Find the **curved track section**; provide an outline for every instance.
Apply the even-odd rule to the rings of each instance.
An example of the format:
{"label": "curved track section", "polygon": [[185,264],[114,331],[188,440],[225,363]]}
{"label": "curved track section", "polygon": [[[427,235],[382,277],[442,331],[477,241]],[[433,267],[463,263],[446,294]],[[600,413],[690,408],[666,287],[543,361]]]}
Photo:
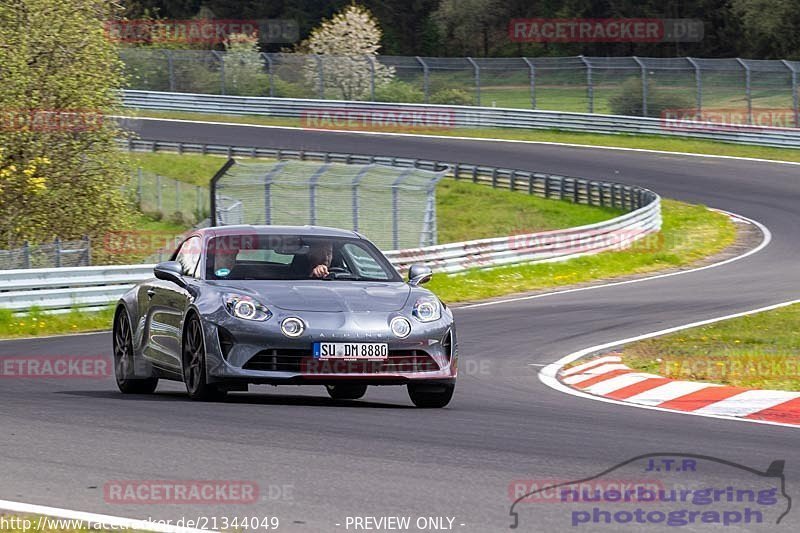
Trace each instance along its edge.
{"label": "curved track section", "polygon": [[[401,388],[373,388],[364,401],[336,404],[315,388],[260,389],[218,405],[188,402],[178,385],[161,385],[159,394],[145,399],[118,395],[111,380],[2,380],[0,428],[4,437],[0,465],[7,481],[0,489],[0,498],[133,517],[179,518],[194,515],[278,515],[284,531],[346,531],[346,516],[454,516],[453,529],[478,532],[507,530],[509,523],[509,484],[518,479],[581,479],[637,455],[667,451],[706,454],[763,469],[773,460],[786,459],[787,491],[800,490],[800,434],[792,429],[642,410],[577,398],[548,388],[537,379],[537,369],[581,348],[799,298],[800,175],[789,165],[574,147],[307,131],[227,125],[203,125],[164,121],[141,121],[134,124],[142,138],[367,153],[459,161],[620,181],[652,188],[661,195],[729,210],[762,222],[772,231],[772,243],[757,254],[716,268],[630,284],[457,310],[462,359],[459,385],[451,408],[434,411],[412,409]],[[260,502],[249,505],[119,505],[105,502],[102,489],[109,480],[252,479],[262,487]],[[0,342],[0,357],[36,354],[109,354],[110,334]],[[556,507],[527,507],[519,511],[521,531],[569,528]],[[779,527],[795,530],[800,522],[792,512]],[[705,484],[728,483],[711,473]]]}

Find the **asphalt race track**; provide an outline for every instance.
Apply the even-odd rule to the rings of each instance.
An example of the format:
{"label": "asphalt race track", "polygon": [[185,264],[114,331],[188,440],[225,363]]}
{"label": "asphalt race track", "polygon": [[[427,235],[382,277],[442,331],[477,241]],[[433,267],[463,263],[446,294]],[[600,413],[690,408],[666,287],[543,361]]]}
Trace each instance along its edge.
{"label": "asphalt race track", "polygon": [[[710,455],[764,471],[773,460],[785,460],[786,492],[800,498],[800,434],[796,429],[651,411],[578,398],[552,390],[536,379],[539,368],[583,347],[800,298],[800,167],[792,165],[562,146],[373,135],[140,120],[133,125],[142,138],[416,157],[608,179],[649,187],[664,196],[733,211],[764,223],[774,235],[771,244],[755,255],[721,267],[644,282],[456,311],[460,337],[461,371],[454,401],[443,410],[414,410],[403,387],[371,388],[364,400],[347,403],[330,401],[322,388],[251,388],[250,394],[234,393],[225,404],[204,404],[187,401],[179,384],[163,384],[152,398],[119,395],[111,378],[91,380],[0,379],[0,499],[130,517],[173,519],[202,516],[278,516],[282,531],[354,531],[346,517],[384,516],[452,517],[454,531],[504,531],[509,529],[509,485],[516,480],[582,479],[640,454],[666,452]],[[112,480],[252,480],[262,487],[256,504],[182,505],[106,504],[103,487]],[[110,355],[110,333],[0,343],[0,356],[83,354]],[[657,526],[640,524],[572,527],[564,505],[525,504],[520,507],[520,531],[649,531]],[[782,522],[729,526],[725,530],[798,530],[800,512],[795,507]],[[711,471],[696,473],[707,486],[725,486],[745,475]],[[680,530],[710,530],[710,526],[684,526]]]}

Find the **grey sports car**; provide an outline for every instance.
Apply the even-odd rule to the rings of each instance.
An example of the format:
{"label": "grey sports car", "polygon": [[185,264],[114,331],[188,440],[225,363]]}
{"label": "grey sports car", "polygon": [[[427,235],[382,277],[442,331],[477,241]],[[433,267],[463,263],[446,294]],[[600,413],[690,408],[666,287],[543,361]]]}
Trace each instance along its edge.
{"label": "grey sports car", "polygon": [[431,279],[431,270],[423,265],[412,265],[407,283],[374,244],[356,232],[313,226],[225,226],[197,230],[178,246],[171,259],[154,267],[155,278],[138,284],[120,298],[114,317],[113,342],[116,382],[123,393],[153,393],[160,378],[184,381],[190,398],[200,400],[222,399],[228,391],[246,391],[249,384],[323,384],[333,399],[357,399],[365,395],[368,385],[406,385],[412,402],[418,407],[444,407],[452,399],[457,375],[457,351],[456,332],[451,311],[433,293],[419,286]]}

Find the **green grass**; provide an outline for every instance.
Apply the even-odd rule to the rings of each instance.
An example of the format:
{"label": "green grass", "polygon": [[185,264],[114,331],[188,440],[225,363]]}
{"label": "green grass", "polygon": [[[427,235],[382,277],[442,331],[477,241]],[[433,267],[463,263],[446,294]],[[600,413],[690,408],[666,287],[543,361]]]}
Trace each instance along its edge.
{"label": "green grass", "polygon": [[40,310],[34,308],[24,316],[15,316],[9,309],[0,309],[0,338],[32,337],[36,336],[109,330],[113,317],[113,306],[101,311],[91,312],[86,312],[74,309],[67,313],[55,314],[44,313]]}
{"label": "green grass", "polygon": [[438,238],[440,243],[457,242],[476,239],[530,233],[552,229],[559,229],[590,224],[618,216],[624,212],[617,209],[584,206],[565,201],[550,200],[532,196],[523,193],[489,188],[483,185],[446,179],[440,182],[437,188],[437,212]]}
{"label": "green grass", "polygon": [[797,331],[800,320],[800,304],[729,320],[631,344],[623,348],[623,360],[631,368],[676,379],[704,381],[749,388],[800,391],[800,336]]}
{"label": "green grass", "polygon": [[723,250],[735,241],[735,226],[726,216],[710,211],[703,207],[670,200],[663,200],[663,225],[660,237],[649,239],[628,251],[610,252],[578,258],[569,261],[511,266],[487,270],[474,270],[465,274],[435,275],[428,287],[435,292],[446,302],[472,301],[514,293],[553,288],[634,274],[639,274],[688,265]]}
{"label": "green grass", "polygon": [[[412,132],[418,134],[453,136],[578,144],[582,145],[619,147],[713,155],[720,155],[800,162],[800,149],[753,146],[693,139],[656,136],[616,134],[595,134],[546,130],[516,130],[497,128],[460,128],[452,129],[434,128],[420,129],[398,128],[393,130],[389,128],[380,131]],[[138,110],[136,113],[143,116],[189,120],[203,120],[220,122],[301,127],[301,119],[254,116],[211,114],[180,112],[167,112]]]}
{"label": "green grass", "polygon": [[130,156],[134,167],[141,167],[147,171],[195,185],[199,185],[207,187],[212,177],[224,164],[227,158],[223,156],[206,155],[202,156],[192,156],[159,152],[161,153],[131,153]]}

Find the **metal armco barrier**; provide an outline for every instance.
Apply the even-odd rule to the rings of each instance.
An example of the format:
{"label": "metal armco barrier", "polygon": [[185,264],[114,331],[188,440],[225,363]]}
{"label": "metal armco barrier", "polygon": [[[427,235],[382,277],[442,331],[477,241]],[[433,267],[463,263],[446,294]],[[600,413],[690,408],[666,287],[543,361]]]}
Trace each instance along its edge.
{"label": "metal armco barrier", "polygon": [[755,126],[693,121],[675,118],[654,118],[503,108],[322,100],[308,100],[280,98],[225,96],[183,93],[172,93],[126,90],[123,94],[123,103],[128,107],[141,109],[301,118],[301,124],[311,129],[357,129],[378,130],[387,126],[433,126],[441,129],[463,127],[487,127],[537,129],[551,129],[592,133],[660,135],[695,138],[754,145],[797,148],[800,144],[800,129]]}
{"label": "metal armco barrier", "polygon": [[[524,262],[561,261],[584,255],[624,249],[661,229],[661,205],[659,195],[647,189],[610,182],[509,169],[449,163],[454,178],[553,199],[567,200],[586,205],[617,207],[629,212],[610,220],[580,227],[386,252],[387,257],[400,272],[405,272],[411,264],[422,261],[441,273],[461,272],[474,268],[488,268]],[[47,311],[67,310],[73,307],[98,308],[113,303],[135,283],[152,277],[152,265],[132,265],[0,271],[0,307],[22,313],[34,306]],[[441,170],[446,163],[441,162],[368,155],[289,151],[271,149],[129,140],[121,143],[133,150],[168,151],[311,160],[383,164]]]}

